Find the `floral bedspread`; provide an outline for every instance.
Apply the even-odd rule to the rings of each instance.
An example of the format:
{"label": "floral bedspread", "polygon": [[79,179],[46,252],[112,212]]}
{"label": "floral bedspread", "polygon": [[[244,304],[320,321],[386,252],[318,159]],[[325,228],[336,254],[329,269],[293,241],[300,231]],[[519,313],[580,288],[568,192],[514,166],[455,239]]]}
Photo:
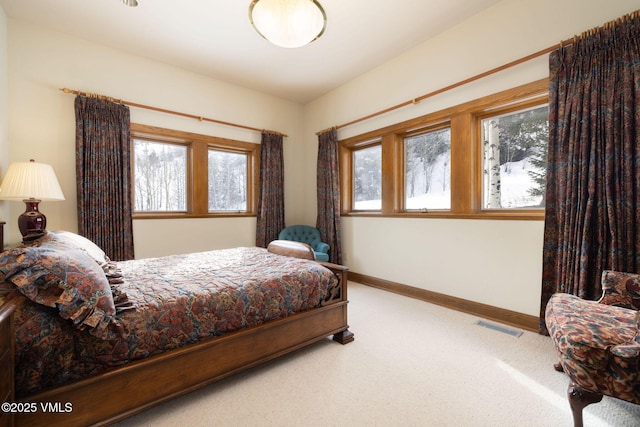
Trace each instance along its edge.
{"label": "floral bedspread", "polygon": [[[111,340],[102,340],[84,331],[79,331],[58,315],[57,310],[27,301],[15,314],[16,326],[16,393],[20,396],[99,372],[135,360],[201,340],[283,317],[319,306],[337,280],[332,272],[316,262],[272,254],[261,248],[235,248],[230,249],[157,258],[117,262],[123,278],[118,288],[128,296],[128,304],[115,315],[125,331],[123,337]],[[4,282],[0,286],[0,301],[14,291],[13,285]]]}

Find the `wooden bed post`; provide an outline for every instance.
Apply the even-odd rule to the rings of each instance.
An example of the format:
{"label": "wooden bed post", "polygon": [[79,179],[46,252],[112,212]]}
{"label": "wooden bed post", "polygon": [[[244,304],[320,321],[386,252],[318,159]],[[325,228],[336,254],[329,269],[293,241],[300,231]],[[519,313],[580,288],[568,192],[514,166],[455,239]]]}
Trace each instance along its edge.
{"label": "wooden bed post", "polygon": [[[327,301],[329,303],[336,300],[348,302],[347,290],[348,286],[348,267],[327,262],[319,262],[323,265],[331,270],[335,274],[339,281],[336,287],[336,291],[337,295],[333,294],[333,298]],[[333,335],[333,340],[343,345],[354,341],[354,334],[347,329]],[[348,327],[346,316],[346,311],[344,320]]]}

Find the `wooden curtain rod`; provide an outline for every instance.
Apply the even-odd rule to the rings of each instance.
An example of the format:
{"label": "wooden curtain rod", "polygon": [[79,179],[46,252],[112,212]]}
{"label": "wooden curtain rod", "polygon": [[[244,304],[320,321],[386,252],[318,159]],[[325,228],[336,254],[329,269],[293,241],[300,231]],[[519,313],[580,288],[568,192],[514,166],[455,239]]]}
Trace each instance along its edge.
{"label": "wooden curtain rod", "polygon": [[500,66],[458,82],[418,97],[368,115],[352,121],[317,132],[316,136],[330,130],[343,128],[369,119],[407,106],[417,104],[421,101],[434,96],[472,82],[512,67],[549,53],[560,48],[574,43],[575,37],[555,45],[521,58]]}
{"label": "wooden curtain rod", "polygon": [[488,76],[552,52],[563,47],[573,44],[579,40],[589,36],[602,29],[610,29],[617,25],[628,20],[640,17],[640,10],[637,10],[614,20],[610,21],[599,27],[584,32],[579,36],[575,36],[570,39],[562,41],[555,45],[487,71],[461,81],[410,100],[346,123],[341,125],[331,127],[315,133],[318,135],[331,130],[343,128],[369,119],[404,107],[409,105],[416,104],[423,100]]}
{"label": "wooden curtain rod", "polygon": [[146,109],[159,112],[190,118],[196,119],[200,121],[204,121],[235,127],[258,132],[262,132],[280,135],[284,137],[289,136],[279,132],[255,128],[253,127],[227,122],[200,116],[170,110],[136,103],[119,99],[116,99],[102,95],[79,91],[66,88],[59,89],[65,93],[107,100],[113,102],[138,108]]}

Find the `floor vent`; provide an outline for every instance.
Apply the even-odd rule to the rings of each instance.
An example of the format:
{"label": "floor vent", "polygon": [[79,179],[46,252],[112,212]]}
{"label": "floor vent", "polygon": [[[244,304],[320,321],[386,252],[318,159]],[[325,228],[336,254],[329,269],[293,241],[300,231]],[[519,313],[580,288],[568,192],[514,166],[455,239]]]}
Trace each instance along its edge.
{"label": "floor vent", "polygon": [[511,328],[507,326],[502,325],[489,322],[482,320],[478,320],[475,324],[480,326],[504,333],[511,336],[518,338],[524,333],[519,330]]}

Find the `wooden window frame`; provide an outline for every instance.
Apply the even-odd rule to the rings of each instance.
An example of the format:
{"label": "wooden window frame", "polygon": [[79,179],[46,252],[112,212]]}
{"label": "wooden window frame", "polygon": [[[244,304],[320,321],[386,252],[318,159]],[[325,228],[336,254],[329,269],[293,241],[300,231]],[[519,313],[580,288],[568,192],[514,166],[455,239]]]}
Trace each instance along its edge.
{"label": "wooden window frame", "polygon": [[[252,143],[152,126],[132,123],[131,128],[131,138],[160,142],[179,144],[187,146],[187,212],[133,212],[133,219],[205,218],[222,217],[245,217],[257,215],[259,174],[260,145]],[[210,149],[247,154],[247,210],[239,212],[229,211],[216,211],[212,212],[208,210],[208,154]],[[131,169],[132,173],[132,180],[134,180],[134,166],[135,156],[133,152],[134,148],[132,143]],[[134,200],[135,185],[132,185],[131,199]]]}
{"label": "wooden window frame", "polygon": [[[544,209],[511,209],[489,210],[482,209],[482,157],[480,127],[481,119],[501,111],[511,111],[548,103],[548,78],[540,80],[403,122],[345,139],[340,141],[341,216],[368,216],[422,218],[501,219],[524,220],[544,220]],[[416,211],[404,210],[404,150],[403,141],[405,136],[449,125],[451,129],[451,210]],[[380,143],[382,147],[382,208],[378,211],[358,211],[353,209],[353,178],[352,151],[371,143]]]}

